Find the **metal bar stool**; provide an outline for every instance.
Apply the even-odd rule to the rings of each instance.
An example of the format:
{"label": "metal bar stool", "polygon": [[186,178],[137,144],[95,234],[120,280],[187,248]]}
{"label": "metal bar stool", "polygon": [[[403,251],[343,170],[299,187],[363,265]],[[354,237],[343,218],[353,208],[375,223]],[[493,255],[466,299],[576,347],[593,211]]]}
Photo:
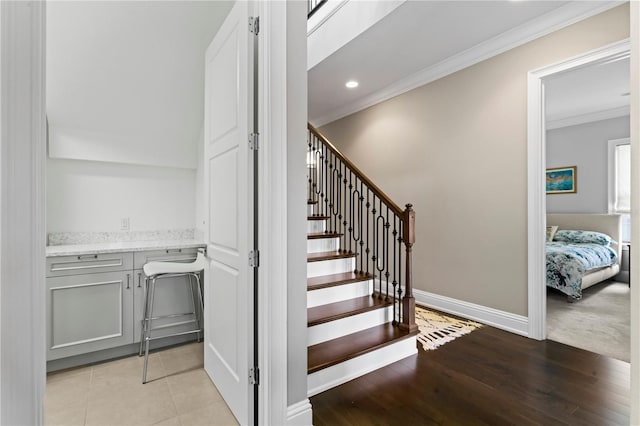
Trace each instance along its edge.
{"label": "metal bar stool", "polygon": [[[196,260],[190,263],[170,262],[148,262],[143,267],[145,277],[144,298],[145,302],[143,311],[142,328],[139,355],[142,356],[144,346],[144,362],[142,384],[146,383],[148,359],[150,341],[162,338],[197,333],[197,340],[200,341],[200,335],[203,331],[201,314],[204,310],[200,280],[200,273],[204,270],[205,263],[204,250],[199,248]],[[153,310],[156,281],[160,279],[174,278],[182,276],[188,277],[191,296],[193,303],[193,312],[181,313],[153,317]],[[189,316],[194,315],[196,329],[182,332],[153,337],[152,334],[153,329],[152,322],[161,318]],[[197,286],[197,302],[201,310],[196,307],[193,286],[194,282]]]}

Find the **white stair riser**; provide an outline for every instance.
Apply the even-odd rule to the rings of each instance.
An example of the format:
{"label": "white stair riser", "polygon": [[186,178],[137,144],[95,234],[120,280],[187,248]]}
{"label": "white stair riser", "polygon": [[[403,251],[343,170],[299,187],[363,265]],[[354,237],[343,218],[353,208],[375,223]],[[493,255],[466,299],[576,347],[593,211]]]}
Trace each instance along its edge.
{"label": "white stair riser", "polygon": [[355,298],[366,296],[372,294],[372,281],[370,280],[324,288],[307,292],[307,306],[308,308]]}
{"label": "white stair riser", "polygon": [[314,277],[318,276],[336,274],[348,272],[352,272],[355,268],[355,258],[340,258],[338,259],[334,259],[311,262],[307,262],[307,277]]}
{"label": "white stair riser", "polygon": [[312,215],[316,213],[315,210],[316,205],[312,205],[308,204],[307,207],[307,214],[308,216]]}
{"label": "white stair riser", "polygon": [[308,224],[307,233],[316,233],[325,232],[326,228],[326,220],[308,220]]}
{"label": "white stair riser", "polygon": [[416,338],[411,337],[354,358],[339,364],[329,367],[308,375],[307,386],[308,384],[308,397],[312,396],[329,389],[400,360],[417,353]]}
{"label": "white stair riser", "polygon": [[337,320],[309,327],[307,335],[308,339],[308,346],[317,344],[363,330],[392,321],[393,313],[393,306],[388,307],[358,314]]}
{"label": "white stair riser", "polygon": [[316,253],[321,252],[336,251],[340,248],[339,243],[339,238],[338,237],[334,238],[329,238],[307,239],[307,253]]}

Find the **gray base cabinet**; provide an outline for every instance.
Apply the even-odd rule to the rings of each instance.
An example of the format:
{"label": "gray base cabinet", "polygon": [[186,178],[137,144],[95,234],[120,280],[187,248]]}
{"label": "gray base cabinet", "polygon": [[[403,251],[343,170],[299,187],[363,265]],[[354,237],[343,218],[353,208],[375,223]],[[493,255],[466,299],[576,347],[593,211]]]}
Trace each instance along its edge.
{"label": "gray base cabinet", "polygon": [[[47,361],[108,349],[139,342],[141,337],[141,322],[143,313],[145,277],[142,268],[147,261],[173,261],[190,262],[196,258],[197,253],[195,249],[162,250],[108,254],[52,257],[47,259]],[[185,313],[193,310],[193,301],[186,277],[157,280],[154,310],[154,316]],[[154,336],[194,329],[195,318],[191,317],[167,318],[154,321],[154,327],[161,326]],[[162,346],[163,340],[153,342],[154,347]]]}
{"label": "gray base cabinet", "polygon": [[133,290],[131,286],[131,273],[121,271],[47,278],[48,334],[48,360],[55,359],[108,348],[133,343]]}

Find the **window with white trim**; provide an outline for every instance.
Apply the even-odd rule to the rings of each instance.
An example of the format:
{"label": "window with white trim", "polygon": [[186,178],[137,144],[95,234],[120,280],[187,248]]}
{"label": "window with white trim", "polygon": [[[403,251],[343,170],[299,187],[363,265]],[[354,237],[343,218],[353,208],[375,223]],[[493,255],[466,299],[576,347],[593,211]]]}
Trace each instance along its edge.
{"label": "window with white trim", "polygon": [[624,139],[610,140],[608,146],[608,156],[609,186],[608,197],[609,213],[617,213],[622,215],[622,236],[623,242],[630,242],[631,220],[630,216],[631,210],[630,196],[631,174],[630,139],[625,137]]}

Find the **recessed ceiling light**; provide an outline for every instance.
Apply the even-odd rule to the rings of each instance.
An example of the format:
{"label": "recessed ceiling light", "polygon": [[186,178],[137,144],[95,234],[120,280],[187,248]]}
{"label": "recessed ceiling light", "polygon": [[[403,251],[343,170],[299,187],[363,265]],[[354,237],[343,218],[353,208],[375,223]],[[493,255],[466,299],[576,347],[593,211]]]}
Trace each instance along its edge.
{"label": "recessed ceiling light", "polygon": [[358,82],[354,80],[350,80],[344,85],[348,88],[354,88],[358,87],[359,83]]}

